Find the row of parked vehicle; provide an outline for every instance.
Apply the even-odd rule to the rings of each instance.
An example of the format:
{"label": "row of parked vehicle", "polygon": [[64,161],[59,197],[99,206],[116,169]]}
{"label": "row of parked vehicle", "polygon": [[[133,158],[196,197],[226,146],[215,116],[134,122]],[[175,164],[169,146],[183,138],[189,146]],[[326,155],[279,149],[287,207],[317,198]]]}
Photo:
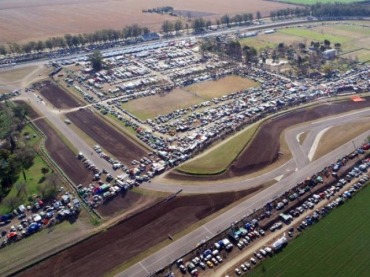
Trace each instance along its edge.
{"label": "row of parked vehicle", "polygon": [[[333,208],[343,203],[347,198],[351,198],[353,194],[361,188],[365,183],[369,181],[369,177],[366,173],[370,165],[370,159],[365,159],[350,170],[348,174],[353,177],[348,181],[344,178],[338,179],[337,183],[321,192],[313,194],[297,207],[285,211],[285,214],[280,214],[281,220],[277,221],[270,227],[269,231],[274,232],[279,229],[283,228],[285,224],[290,224],[294,217],[297,217],[306,211],[312,210],[314,212],[305,218],[296,228],[300,232],[316,222]],[[198,251],[196,256],[184,263],[182,258],[176,263],[180,271],[184,274],[189,273],[193,276],[198,276],[201,270],[212,268],[220,263],[217,256],[222,259],[222,251],[231,252],[234,246],[242,250],[254,240],[265,235],[265,231],[259,227],[259,221],[271,216],[274,210],[278,211],[287,206],[291,202],[296,201],[299,196],[304,197],[304,195],[310,191],[309,187],[306,189],[297,189],[297,195],[288,199],[282,199],[274,205],[270,206],[272,209],[265,212],[262,216],[248,221],[242,220],[244,226],[239,228],[240,223],[234,223],[231,227],[228,233],[228,237],[213,243],[213,245],[205,250]],[[285,236],[276,241],[270,246],[265,246],[254,252],[254,255],[234,269],[235,275],[241,275],[266,257],[271,256],[288,242]],[[352,180],[357,177],[357,181],[350,189],[339,194],[337,198],[323,208],[314,210],[315,206],[324,199],[328,200],[334,197],[348,182]],[[315,182],[316,185],[325,181],[320,175],[314,175],[309,183]],[[288,236],[293,237],[294,235],[295,227],[288,228]],[[345,164],[346,157],[341,159]]]}
{"label": "row of parked vehicle", "polygon": [[0,216],[1,221],[1,225],[5,226],[7,225],[14,224],[9,227],[0,231],[0,238],[2,237],[5,239],[1,242],[0,247],[3,247],[17,241],[27,237],[41,230],[42,228],[54,225],[64,220],[78,215],[81,208],[79,200],[68,193],[64,193],[59,198],[47,203],[45,203],[40,199],[35,200],[33,204],[27,205],[21,205],[11,213]]}

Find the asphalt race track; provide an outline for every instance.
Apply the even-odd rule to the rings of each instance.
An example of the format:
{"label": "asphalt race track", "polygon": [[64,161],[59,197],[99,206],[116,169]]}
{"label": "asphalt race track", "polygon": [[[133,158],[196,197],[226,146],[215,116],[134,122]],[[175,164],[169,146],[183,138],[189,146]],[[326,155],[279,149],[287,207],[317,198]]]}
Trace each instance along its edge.
{"label": "asphalt race track", "polygon": [[[284,175],[280,181],[275,184],[207,223],[190,233],[129,268],[116,276],[146,276],[165,266],[192,249],[198,243],[203,239],[214,235],[230,226],[235,221],[237,221],[254,210],[260,208],[277,196],[294,187],[297,183],[321,170],[321,169],[354,150],[353,141],[356,145],[360,145],[366,137],[370,135],[370,131],[365,132],[339,148],[320,158],[311,163],[307,157],[317,134],[323,129],[332,126],[340,125],[370,115],[370,108],[316,121],[306,125],[291,129],[286,134],[286,139],[293,156],[292,160],[275,170],[263,175],[250,179],[238,182],[198,186],[194,185],[186,185],[182,186],[153,183],[143,185],[145,188],[165,191],[176,191],[182,188],[184,192],[193,193],[197,193],[218,192],[243,189],[261,184],[279,176]],[[296,138],[299,134],[306,131],[310,131],[304,142],[301,146]]]}

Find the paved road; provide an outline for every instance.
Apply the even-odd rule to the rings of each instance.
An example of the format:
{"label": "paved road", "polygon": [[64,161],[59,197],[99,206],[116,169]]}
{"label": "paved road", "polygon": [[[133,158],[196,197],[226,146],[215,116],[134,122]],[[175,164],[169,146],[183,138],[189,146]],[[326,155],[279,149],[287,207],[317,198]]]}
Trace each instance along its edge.
{"label": "paved road", "polygon": [[70,125],[67,125],[61,117],[62,113],[57,109],[51,107],[51,105],[39,100],[34,93],[28,92],[22,92],[18,100],[23,100],[32,105],[40,114],[41,118],[45,118],[65,136],[72,144],[77,150],[85,154],[87,158],[91,160],[97,167],[101,169],[105,168],[111,170],[112,165],[105,160],[99,157],[94,151],[91,156],[93,149],[79,136],[70,128]]}
{"label": "paved road", "polygon": [[[199,193],[220,192],[234,190],[241,190],[261,184],[278,177],[282,177],[279,182],[240,204],[157,252],[141,261],[117,276],[146,276],[171,262],[193,248],[199,242],[207,237],[211,237],[221,230],[229,227],[232,222],[239,220],[245,215],[263,206],[272,199],[288,190],[307,177],[315,173],[334,161],[353,150],[353,145],[352,141],[335,150],[311,164],[307,156],[318,133],[325,128],[352,121],[358,118],[370,115],[370,109],[318,121],[319,122],[295,128],[286,132],[286,139],[293,156],[291,160],[282,166],[270,172],[254,178],[240,181],[198,186],[190,185],[172,185],[155,182],[143,184],[144,188],[153,190],[175,192],[181,189],[188,193]],[[21,98],[28,101],[62,133],[72,142],[76,149],[86,154],[91,153],[91,147],[66,125],[62,119],[58,110],[54,109],[42,101],[38,100],[34,94],[22,92]],[[98,168],[111,168],[110,164],[99,157],[94,153],[90,158]],[[370,134],[370,130],[354,139],[355,144],[359,145]],[[300,145],[297,140],[297,134],[309,131],[304,143]],[[258,28],[272,28],[287,22],[272,23],[256,27]],[[224,30],[207,34],[211,36],[235,31],[236,30]],[[243,28],[243,32],[257,28],[253,26],[249,28]],[[298,20],[290,23],[295,24],[305,22]],[[81,55],[75,55],[67,58],[73,58]],[[187,39],[183,37],[179,40]],[[104,50],[108,52],[113,50]]]}
{"label": "paved road", "polygon": [[[125,271],[116,276],[124,276],[136,277],[147,276],[149,273],[154,272],[172,262],[195,247],[201,240],[214,235],[230,226],[232,222],[240,220],[244,216],[251,213],[255,209],[261,208],[277,196],[294,187],[296,184],[319,171],[326,166],[354,150],[353,142],[358,146],[370,135],[370,131],[367,131],[335,150],[312,163],[302,164],[299,171],[295,171],[279,181],[274,185],[268,188],[233,208],[162,249],[138,263],[132,266]],[[352,121],[356,119],[370,114],[370,109],[362,111],[357,111],[350,114],[338,116],[334,118],[327,119],[293,129],[287,132],[288,145],[295,145],[293,149],[298,149],[297,133],[312,129],[313,133],[312,137],[306,137],[312,142],[314,137],[320,130],[329,126],[333,126]],[[213,192],[218,191],[231,190],[229,186],[241,188],[259,184],[246,179],[245,181],[232,184],[228,183],[212,186]],[[309,151],[309,142],[301,146],[301,150],[293,153],[294,160],[299,161],[295,155],[307,155]],[[189,192],[195,192],[195,186],[175,186],[177,191],[180,187]],[[201,192],[210,191],[211,186],[197,186],[197,192]],[[290,162],[280,168],[284,169],[296,166],[295,162]],[[270,178],[272,173],[263,175],[266,179]],[[262,181],[261,176],[253,179]],[[161,189],[168,188],[166,185],[162,185]],[[279,170],[275,170],[275,174],[280,174]]]}

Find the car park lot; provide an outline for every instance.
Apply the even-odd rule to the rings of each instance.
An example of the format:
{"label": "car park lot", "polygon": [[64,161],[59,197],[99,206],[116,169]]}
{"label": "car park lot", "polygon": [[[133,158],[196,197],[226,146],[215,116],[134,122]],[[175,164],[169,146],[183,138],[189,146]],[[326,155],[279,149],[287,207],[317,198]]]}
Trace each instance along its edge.
{"label": "car park lot", "polygon": [[36,197],[32,205],[21,205],[8,214],[0,215],[0,248],[2,248],[30,236],[44,228],[49,228],[65,220],[69,220],[73,221],[77,219],[81,209],[80,201],[74,196],[63,188],[60,188],[58,196],[54,199],[46,202],[40,196]]}

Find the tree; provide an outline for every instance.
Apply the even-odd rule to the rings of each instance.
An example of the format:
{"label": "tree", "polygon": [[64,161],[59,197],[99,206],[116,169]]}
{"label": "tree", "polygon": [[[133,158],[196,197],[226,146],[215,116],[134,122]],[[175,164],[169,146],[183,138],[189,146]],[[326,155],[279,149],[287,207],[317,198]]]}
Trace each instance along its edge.
{"label": "tree", "polygon": [[334,69],[332,65],[328,64],[326,64],[323,66],[323,70],[326,76],[329,76],[333,70]]}
{"label": "tree", "polygon": [[230,23],[230,19],[229,15],[225,14],[225,15],[220,18],[222,19],[220,19],[222,24],[226,24],[228,27]]}
{"label": "tree", "polygon": [[43,175],[46,175],[49,171],[49,169],[44,167],[40,169],[42,170],[41,171]]}
{"label": "tree", "polygon": [[176,32],[177,32],[183,29],[183,24],[181,20],[179,18],[175,23],[174,27]]}
{"label": "tree", "polygon": [[341,44],[339,43],[335,43],[334,46],[337,51],[340,51],[341,47]]}
{"label": "tree", "polygon": [[4,47],[6,46],[0,45],[0,55],[6,55],[7,53],[7,49]]}
{"label": "tree", "polygon": [[167,34],[170,32],[172,32],[174,30],[174,26],[173,23],[167,20],[165,21],[164,21],[161,28],[164,33]]}
{"label": "tree", "polygon": [[257,11],[256,14],[256,19],[259,20],[261,19],[261,15],[260,11]]}
{"label": "tree", "polygon": [[245,45],[242,50],[245,58],[245,61],[246,63],[251,62],[256,62],[257,54],[258,54],[256,49],[253,47],[252,47]]}
{"label": "tree", "polygon": [[97,72],[101,70],[103,65],[102,56],[101,52],[99,51],[94,51],[92,55],[90,57],[90,61],[93,69]]}

